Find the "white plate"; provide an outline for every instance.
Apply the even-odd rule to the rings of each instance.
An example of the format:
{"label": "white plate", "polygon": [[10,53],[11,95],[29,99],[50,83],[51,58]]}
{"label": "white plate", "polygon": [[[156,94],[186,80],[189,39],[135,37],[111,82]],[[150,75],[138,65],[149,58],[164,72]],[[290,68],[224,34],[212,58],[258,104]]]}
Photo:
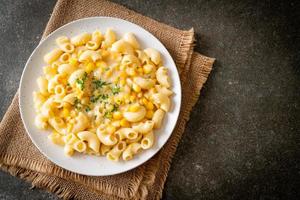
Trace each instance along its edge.
{"label": "white plate", "polygon": [[[78,20],[70,23],[58,29],[51,34],[38,45],[29,58],[23,72],[20,84],[20,110],[22,119],[28,134],[35,145],[47,158],[59,166],[73,172],[85,175],[98,176],[103,176],[116,174],[124,172],[134,168],[145,162],[158,152],[166,142],[170,136],[176,124],[180,109],[181,103],[181,88],[179,76],[174,62],[168,51],[160,41],[150,33],[136,24],[118,18],[102,17],[93,17]],[[152,148],[141,153],[135,156],[133,160],[128,161],[112,162],[103,157],[76,154],[72,157],[66,157],[63,152],[63,148],[52,143],[48,140],[47,135],[51,132],[38,130],[34,124],[34,119],[35,115],[32,93],[37,89],[36,79],[43,74],[42,68],[45,64],[42,57],[48,52],[55,47],[55,39],[60,36],[65,35],[70,37],[83,32],[92,32],[97,29],[103,32],[110,27],[116,32],[118,37],[127,32],[133,32],[140,43],[142,48],[152,47],[161,52],[164,65],[168,68],[172,83],[172,89],[175,93],[172,97],[172,107],[170,112],[166,115],[162,126],[159,130],[155,130],[156,139],[155,144]]]}

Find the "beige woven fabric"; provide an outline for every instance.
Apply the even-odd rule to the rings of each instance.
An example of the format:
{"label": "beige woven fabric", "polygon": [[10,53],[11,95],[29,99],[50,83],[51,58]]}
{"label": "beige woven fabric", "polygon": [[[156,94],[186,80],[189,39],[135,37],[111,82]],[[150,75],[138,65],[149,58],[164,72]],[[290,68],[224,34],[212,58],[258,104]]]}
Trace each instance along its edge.
{"label": "beige woven fabric", "polygon": [[187,31],[182,31],[158,22],[129,10],[119,5],[110,2],[99,0],[91,0],[87,1],[79,0],[70,1],[64,0],[59,0],[56,5],[52,15],[44,33],[44,37],[61,26],[69,22],[80,18],[94,16],[110,16],[122,18],[133,22],[143,27],[160,39],[170,52],[177,65],[182,83],[183,96],[182,101],[182,107],[176,127],[170,138],[162,150],[151,159],[139,167],[122,174],[104,177],[93,177],[76,174],[65,170],[57,166],[45,158],[32,143],[27,135],[22,123],[20,116],[18,104],[18,93],[8,109],[0,125],[0,165],[1,169],[7,171],[13,175],[32,182],[33,186],[44,188],[54,193],[63,198],[90,199],[157,199],[161,198],[162,191],[172,157],[183,132],[191,110],[199,96],[200,90],[205,82],[211,70],[214,59],[203,56],[197,53],[193,53],[193,30]]}

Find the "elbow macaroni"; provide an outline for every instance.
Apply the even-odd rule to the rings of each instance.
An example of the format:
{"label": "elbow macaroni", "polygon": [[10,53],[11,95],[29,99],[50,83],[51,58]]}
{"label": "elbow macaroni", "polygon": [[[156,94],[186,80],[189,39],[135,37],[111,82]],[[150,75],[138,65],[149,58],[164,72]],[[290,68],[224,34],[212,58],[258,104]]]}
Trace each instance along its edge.
{"label": "elbow macaroni", "polygon": [[165,114],[170,110],[172,91],[167,67],[163,66],[160,53],[152,48],[142,49],[137,39],[133,33],[126,33],[119,40],[112,29],[107,29],[104,35],[98,29],[92,33],[83,33],[71,38],[63,36],[56,39],[57,48],[46,54],[43,59],[47,65],[43,68],[44,74],[37,79],[38,91],[33,92],[34,107],[37,113],[34,122],[37,128],[54,130],[48,137],[53,143],[64,147],[65,156],[71,156],[76,152],[99,156],[106,156],[108,160],[117,161],[121,159],[125,161],[131,160],[142,151],[151,148],[155,141],[155,129],[159,129],[162,125]]}

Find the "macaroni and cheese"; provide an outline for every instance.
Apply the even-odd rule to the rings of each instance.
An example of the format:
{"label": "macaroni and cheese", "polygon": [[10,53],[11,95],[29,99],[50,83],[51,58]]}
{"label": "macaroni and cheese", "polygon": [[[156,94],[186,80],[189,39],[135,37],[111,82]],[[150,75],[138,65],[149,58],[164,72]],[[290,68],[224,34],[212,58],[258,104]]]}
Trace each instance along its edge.
{"label": "macaroni and cheese", "polygon": [[71,38],[63,36],[56,39],[57,47],[44,56],[45,65],[43,69],[44,75],[36,79],[39,90],[32,93],[36,112],[35,125],[41,129],[49,129],[53,132],[47,137],[55,144],[63,146],[65,155],[71,156],[76,152],[101,156],[105,156],[110,160],[117,161],[121,158],[126,161],[132,159],[136,154],[153,146],[156,137],[155,130],[160,128],[165,114],[170,110],[172,89],[167,67],[163,66],[160,53],[152,48],[141,49],[141,46],[133,33],[125,33],[121,39],[117,39],[116,33],[110,28],[103,35],[98,29],[92,33],[83,33]]}

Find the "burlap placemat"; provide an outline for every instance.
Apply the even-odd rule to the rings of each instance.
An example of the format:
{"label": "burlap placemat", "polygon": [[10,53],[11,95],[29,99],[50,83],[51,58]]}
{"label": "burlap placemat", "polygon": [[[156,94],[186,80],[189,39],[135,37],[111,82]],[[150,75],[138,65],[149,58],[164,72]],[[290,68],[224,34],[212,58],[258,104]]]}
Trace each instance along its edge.
{"label": "burlap placemat", "polygon": [[182,107],[178,121],[174,131],[172,135],[162,150],[151,159],[139,167],[122,174],[104,177],[93,177],[76,174],[63,169],[52,163],[43,156],[32,143],[27,135],[22,123],[20,116],[18,104],[18,93],[14,98],[4,117],[1,122],[0,129],[0,165],[1,169],[6,171],[25,180],[32,182],[33,186],[44,188],[54,193],[63,198],[92,199],[157,199],[161,198],[162,191],[172,157],[183,132],[191,110],[199,96],[200,90],[205,82],[211,70],[214,59],[203,56],[197,53],[193,53],[193,41],[194,35],[193,30],[187,31],[179,30],[146,17],[111,2],[94,0],[87,1],[79,0],[73,1],[59,0],[56,5],[44,33],[45,36],[61,26],[69,22],[80,18],[94,16],[110,16],[122,18],[135,23],[143,27],[160,39],[170,52],[177,65],[182,83],[183,96],[182,101]]}

